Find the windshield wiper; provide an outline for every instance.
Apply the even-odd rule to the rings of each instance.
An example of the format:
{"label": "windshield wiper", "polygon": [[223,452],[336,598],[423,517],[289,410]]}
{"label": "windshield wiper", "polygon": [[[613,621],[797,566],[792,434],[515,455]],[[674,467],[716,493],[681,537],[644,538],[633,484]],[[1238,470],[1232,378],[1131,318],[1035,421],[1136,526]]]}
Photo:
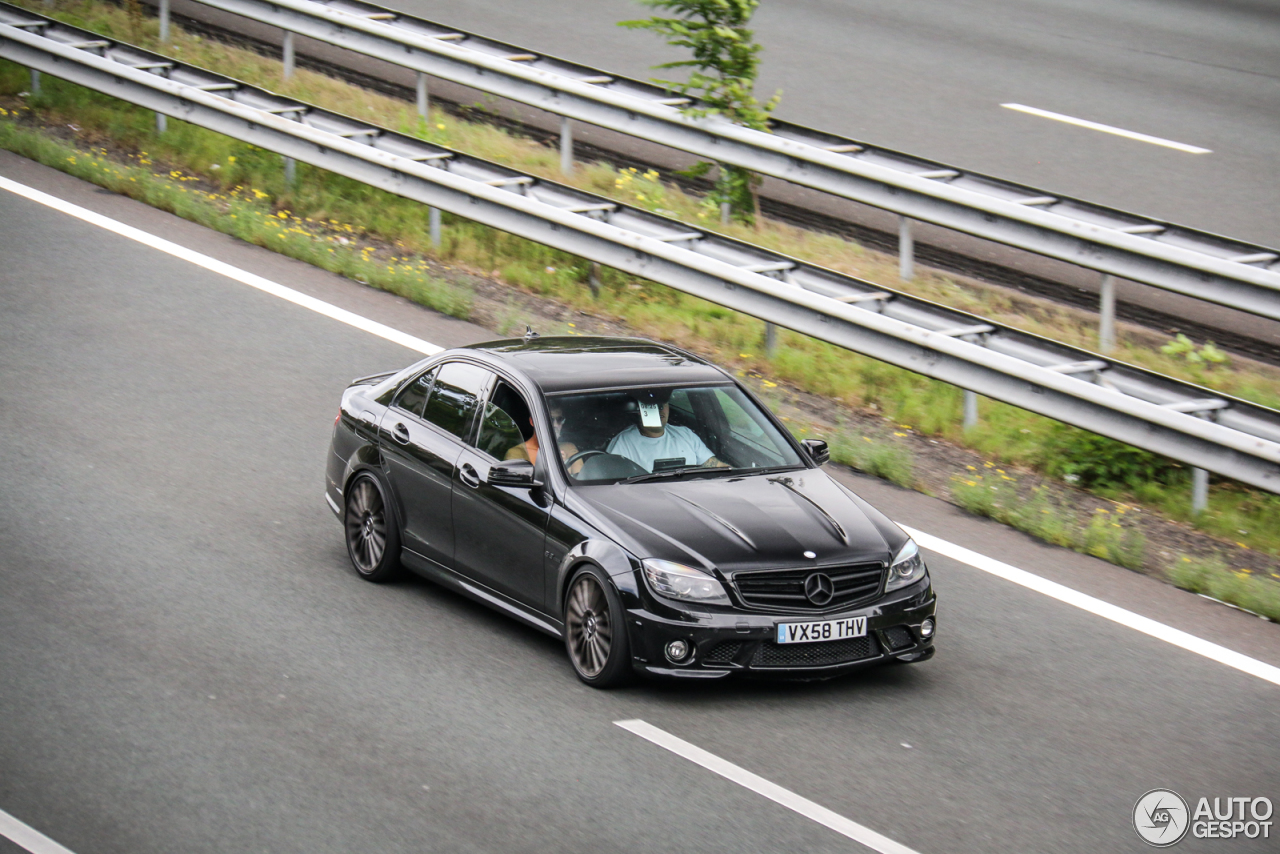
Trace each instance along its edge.
{"label": "windshield wiper", "polygon": [[735,468],[731,470],[735,475],[740,476],[774,474],[799,470],[806,467],[802,464],[785,464],[776,466],[764,467],[757,467]]}
{"label": "windshield wiper", "polygon": [[706,467],[699,465],[692,465],[646,473],[629,477],[619,482],[626,484],[669,478],[691,473],[697,471],[712,472],[721,471],[728,473],[734,471],[727,467]]}
{"label": "windshield wiper", "polygon": [[780,473],[804,468],[803,464],[791,464],[768,467],[744,468],[736,468],[725,466],[687,466],[655,472],[637,475],[624,479],[620,483],[634,483],[671,477],[697,472],[701,473],[739,477]]}

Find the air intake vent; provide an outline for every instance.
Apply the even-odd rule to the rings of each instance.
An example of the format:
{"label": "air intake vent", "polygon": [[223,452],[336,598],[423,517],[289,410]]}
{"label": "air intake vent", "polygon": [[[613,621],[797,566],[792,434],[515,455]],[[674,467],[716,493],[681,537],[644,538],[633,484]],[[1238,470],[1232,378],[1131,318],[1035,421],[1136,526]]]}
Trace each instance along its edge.
{"label": "air intake vent", "polygon": [[874,656],[879,653],[879,646],[873,636],[827,642],[803,644],[779,644],[768,642],[760,644],[751,662],[752,667],[796,667],[829,665],[853,662]]}

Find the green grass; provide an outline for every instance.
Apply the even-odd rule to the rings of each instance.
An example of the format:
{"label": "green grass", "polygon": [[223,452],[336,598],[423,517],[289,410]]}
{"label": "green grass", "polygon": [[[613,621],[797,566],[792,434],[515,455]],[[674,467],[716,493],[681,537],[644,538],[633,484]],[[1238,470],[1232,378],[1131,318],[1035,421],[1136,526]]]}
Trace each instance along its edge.
{"label": "green grass", "polygon": [[[773,358],[763,353],[762,322],[610,268],[602,269],[600,298],[593,300],[586,285],[590,265],[582,259],[446,214],[444,245],[437,251],[431,247],[422,206],[300,163],[296,187],[286,186],[279,156],[172,119],[167,134],[155,134],[153,114],[46,76],[43,95],[28,102],[46,121],[77,124],[86,133],[134,151],[129,169],[43,139],[0,118],[4,138],[0,145],[220,230],[404,295],[450,314],[466,317],[471,299],[466,290],[426,274],[421,259],[430,256],[451,266],[500,277],[512,285],[589,312],[620,318],[640,334],[670,340],[744,372],[755,372],[899,422],[911,423],[922,433],[972,447],[991,459],[1090,482],[1089,488],[1108,497],[1129,497],[1174,518],[1188,520],[1209,533],[1280,555],[1280,497],[1214,482],[1207,514],[1190,519],[1188,472],[1183,467],[1007,405],[983,400],[979,427],[962,430],[962,392],[954,387],[783,329]],[[284,85],[278,62],[176,31],[171,53],[239,78],[548,177],[556,177],[556,152],[492,127],[437,113],[424,123],[408,105],[302,70]],[[926,273],[914,285],[924,295],[1078,345],[1093,334],[1084,321],[1065,310],[1022,303],[1009,296]],[[768,223],[757,231],[732,225],[727,232],[828,266],[901,286],[889,262],[837,238]],[[1127,340],[1119,356],[1273,405],[1280,404],[1280,371],[1188,362],[1184,357]],[[584,188],[693,220],[715,221],[705,204],[654,176],[592,163],[579,169],[573,182]],[[155,23],[104,4],[78,3],[59,5],[58,15],[80,26],[154,47]],[[910,486],[915,480],[908,450],[891,447],[837,451],[860,468]],[[0,99],[27,88],[26,70],[0,61]],[[394,253],[369,251],[368,235],[395,245]],[[1091,463],[1077,472],[1063,469],[1064,459]],[[196,175],[212,192],[193,189]],[[162,163],[172,176],[150,174]]]}
{"label": "green grass", "polygon": [[832,460],[907,488],[917,488],[918,482],[912,453],[907,447],[887,441],[873,439],[868,436],[856,436],[840,431],[828,441]]}
{"label": "green grass", "polygon": [[1280,621],[1280,583],[1253,574],[1246,570],[1238,571],[1230,569],[1220,556],[1202,557],[1182,556],[1168,571],[1168,576],[1177,586],[1227,602],[1276,621]]}

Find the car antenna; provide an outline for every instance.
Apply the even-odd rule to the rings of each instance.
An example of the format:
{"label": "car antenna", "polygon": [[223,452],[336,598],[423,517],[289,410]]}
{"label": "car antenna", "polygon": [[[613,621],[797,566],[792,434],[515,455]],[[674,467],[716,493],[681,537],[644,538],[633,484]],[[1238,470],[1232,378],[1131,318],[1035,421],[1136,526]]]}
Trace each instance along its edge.
{"label": "car antenna", "polygon": [[523,337],[523,342],[528,343],[540,337],[538,333],[532,330],[531,326],[526,325],[526,331]]}

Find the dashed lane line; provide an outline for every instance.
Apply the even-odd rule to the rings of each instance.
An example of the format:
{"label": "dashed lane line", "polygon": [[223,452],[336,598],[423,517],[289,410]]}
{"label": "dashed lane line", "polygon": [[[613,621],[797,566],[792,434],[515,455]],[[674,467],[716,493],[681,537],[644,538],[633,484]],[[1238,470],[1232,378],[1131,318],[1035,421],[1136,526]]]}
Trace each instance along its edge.
{"label": "dashed lane line", "polygon": [[70,850],[0,809],[0,834],[32,854],[74,854]]}
{"label": "dashed lane line", "polygon": [[615,721],[616,725],[652,743],[661,747],[855,841],[881,854],[917,854],[914,850],[743,768],[642,720]]}
{"label": "dashed lane line", "polygon": [[1002,107],[1035,116],[1156,145],[1193,154],[1207,154],[1213,152],[1208,149],[1116,127],[1016,103],[1004,103]]}

